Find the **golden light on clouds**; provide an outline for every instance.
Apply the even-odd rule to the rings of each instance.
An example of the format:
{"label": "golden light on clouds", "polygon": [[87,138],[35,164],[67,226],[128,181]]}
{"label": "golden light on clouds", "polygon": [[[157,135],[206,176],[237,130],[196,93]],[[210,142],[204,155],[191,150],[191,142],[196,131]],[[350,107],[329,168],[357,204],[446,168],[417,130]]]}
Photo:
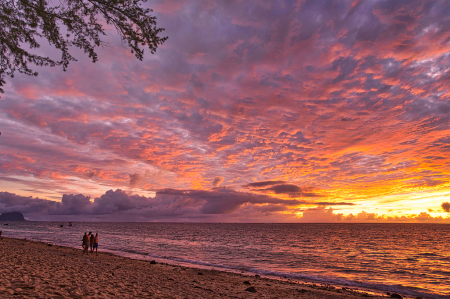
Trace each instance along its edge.
{"label": "golden light on clouds", "polygon": [[[427,6],[420,1],[379,3],[363,2],[357,5],[344,1],[339,6],[323,7],[317,2],[288,2],[284,8],[252,2],[214,3],[204,2],[171,4],[163,1],[156,5],[159,23],[170,38],[155,55],[148,55],[143,62],[136,61],[121,48],[116,36],[110,38],[115,46],[101,49],[99,62],[93,65],[81,54],[67,72],[42,68],[38,77],[17,76],[8,81],[0,102],[0,205],[5,211],[14,207],[28,213],[71,213],[66,205],[54,206],[46,201],[78,200],[84,198],[83,218],[90,219],[97,217],[94,211],[109,212],[101,219],[120,219],[121,213],[135,213],[138,220],[279,222],[350,221],[447,221],[448,215],[441,206],[450,192],[450,104],[447,78],[450,67],[448,39],[450,35],[445,12],[450,4],[436,1]],[[34,200],[41,201],[41,210],[33,212],[28,208]],[[110,199],[111,209],[102,207]],[[255,9],[242,10],[244,4]]]}

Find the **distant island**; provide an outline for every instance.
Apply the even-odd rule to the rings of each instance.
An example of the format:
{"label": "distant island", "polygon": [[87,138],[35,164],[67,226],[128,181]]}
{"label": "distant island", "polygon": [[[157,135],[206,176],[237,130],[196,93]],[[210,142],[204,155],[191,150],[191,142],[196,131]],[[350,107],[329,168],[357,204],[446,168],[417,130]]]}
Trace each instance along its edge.
{"label": "distant island", "polygon": [[0,216],[0,222],[11,221],[26,221],[22,213],[18,212],[10,212],[6,213],[2,213]]}

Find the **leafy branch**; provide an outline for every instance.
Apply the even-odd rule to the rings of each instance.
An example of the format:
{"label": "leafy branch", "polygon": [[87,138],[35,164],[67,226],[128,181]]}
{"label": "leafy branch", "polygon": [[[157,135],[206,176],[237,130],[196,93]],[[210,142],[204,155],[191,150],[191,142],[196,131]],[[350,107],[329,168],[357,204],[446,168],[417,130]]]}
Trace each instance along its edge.
{"label": "leafy branch", "polygon": [[[15,71],[37,77],[37,73],[28,67],[28,63],[40,66],[48,66],[52,67],[62,65],[64,72],[71,61],[77,61],[69,52],[69,48],[74,46],[83,50],[94,63],[99,59],[95,48],[107,45],[101,38],[106,36],[104,23],[114,26],[124,43],[139,60],[143,60],[145,45],[153,55],[158,46],[164,43],[168,37],[161,37],[157,36],[165,29],[157,27],[156,17],[150,15],[152,10],[141,6],[148,0],[60,0],[56,6],[44,0],[1,0],[0,5],[0,92],[4,92],[1,87],[5,84],[5,76],[13,77]],[[40,47],[38,40],[46,39],[49,43],[61,52],[61,58],[57,60],[48,57],[32,54],[32,50]]]}

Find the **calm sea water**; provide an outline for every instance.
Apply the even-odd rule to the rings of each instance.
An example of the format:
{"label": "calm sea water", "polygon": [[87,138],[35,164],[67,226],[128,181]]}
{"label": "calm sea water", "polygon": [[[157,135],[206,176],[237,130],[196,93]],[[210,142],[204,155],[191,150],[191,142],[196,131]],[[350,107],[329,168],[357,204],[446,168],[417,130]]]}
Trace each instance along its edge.
{"label": "calm sea water", "polygon": [[225,270],[244,271],[302,280],[306,279],[335,284],[340,284],[383,291],[397,292],[405,295],[435,298],[450,298],[450,225],[430,224],[205,224],[161,223],[73,223],[72,227],[60,222],[10,222],[8,226],[1,226],[4,236],[24,238],[67,246],[81,248],[81,238],[85,231],[99,232],[99,251],[105,251],[128,257],[142,259],[153,259],[165,262],[196,266],[221,268]]}

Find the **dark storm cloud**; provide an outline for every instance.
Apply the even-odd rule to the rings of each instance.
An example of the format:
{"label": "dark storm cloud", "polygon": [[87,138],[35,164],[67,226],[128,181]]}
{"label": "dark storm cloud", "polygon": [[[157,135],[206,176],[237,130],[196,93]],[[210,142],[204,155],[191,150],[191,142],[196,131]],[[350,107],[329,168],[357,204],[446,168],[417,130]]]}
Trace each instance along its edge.
{"label": "dark storm cloud", "polygon": [[54,215],[85,215],[89,216],[102,215],[117,215],[119,221],[122,213],[134,213],[138,215],[146,215],[151,218],[157,215],[174,216],[178,215],[191,216],[203,214],[229,214],[248,204],[255,205],[263,205],[267,204],[277,206],[283,210],[288,208],[286,207],[309,203],[304,201],[292,200],[283,200],[264,195],[258,195],[237,191],[223,187],[212,190],[181,190],[169,189],[159,190],[154,198],[136,195],[131,195],[119,189],[109,191],[91,201],[89,196],[80,195],[63,195],[61,202],[57,202],[33,197],[25,197],[6,192],[0,192],[0,212],[8,212],[17,211],[27,214]]}
{"label": "dark storm cloud", "polygon": [[216,176],[213,181],[213,187],[215,187],[216,188],[220,186],[220,185],[224,180],[224,178],[222,177]]}
{"label": "dark storm cloud", "polygon": [[250,183],[244,186],[244,187],[251,188],[258,188],[273,185],[283,184],[287,182],[284,181],[264,181],[260,182]]}
{"label": "dark storm cloud", "polygon": [[442,209],[446,212],[450,213],[450,204],[449,202],[445,202],[441,204]]}
{"label": "dark storm cloud", "polygon": [[154,206],[163,205],[166,203],[157,198],[154,198],[137,195],[131,195],[119,189],[114,191],[110,190],[101,196],[94,199],[91,208],[90,213],[95,215],[100,214],[111,214],[124,212],[132,210],[137,212],[152,208]]}
{"label": "dark storm cloud", "polygon": [[37,198],[20,196],[12,193],[6,192],[0,192],[0,208],[2,213],[7,212],[12,212],[16,211],[24,213],[29,213],[33,212],[40,213],[48,213],[54,210],[62,204],[56,202]]}
{"label": "dark storm cloud", "polygon": [[142,179],[142,177],[137,173],[133,174],[130,174],[130,187],[135,187],[139,184]]}
{"label": "dark storm cloud", "polygon": [[211,191],[203,190],[175,190],[171,189],[161,190],[157,192],[157,195],[168,195],[188,198],[196,201],[201,200],[203,201],[200,211],[205,214],[223,214],[230,213],[236,210],[244,204],[278,204],[286,206],[298,205],[304,203],[296,200],[283,200],[267,196],[250,193],[240,192],[228,188],[222,187],[223,188],[218,188]]}
{"label": "dark storm cloud", "polygon": [[[258,191],[267,192],[272,192],[276,194],[286,194],[290,196],[307,197],[320,197],[321,195],[314,193],[315,189],[311,187],[300,187],[293,184],[289,184],[285,181],[265,181],[261,182],[257,182],[248,184],[243,187],[248,188],[252,188]],[[268,188],[263,188],[268,186],[272,186]]]}
{"label": "dark storm cloud", "polygon": [[0,209],[2,213],[17,211],[24,213],[32,213],[52,215],[72,215],[89,214],[91,206],[90,198],[81,194],[75,195],[63,195],[61,202],[57,202],[38,198],[20,196],[12,193],[4,192],[0,192]]}
{"label": "dark storm cloud", "polygon": [[90,197],[79,194],[77,195],[72,195],[74,194],[68,195],[64,194],[61,200],[61,204],[59,208],[54,214],[58,214],[63,215],[63,214],[74,215],[84,214],[88,213],[88,210],[91,204]]}
{"label": "dark storm cloud", "polygon": [[281,185],[276,185],[269,188],[261,189],[258,190],[261,191],[265,192],[269,191],[273,192],[276,194],[285,194],[290,196],[291,197],[319,197],[323,196],[315,192],[315,188],[309,187],[300,187],[296,185],[292,184],[279,184]]}

